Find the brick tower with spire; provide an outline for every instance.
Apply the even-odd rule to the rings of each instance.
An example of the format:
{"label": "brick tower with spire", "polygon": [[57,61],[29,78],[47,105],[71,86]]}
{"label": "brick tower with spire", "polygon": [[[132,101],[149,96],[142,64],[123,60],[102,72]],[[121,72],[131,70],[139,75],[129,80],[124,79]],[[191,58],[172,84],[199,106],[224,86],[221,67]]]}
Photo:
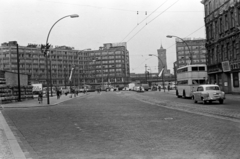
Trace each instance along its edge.
{"label": "brick tower with spire", "polygon": [[161,62],[158,58],[158,71],[160,72],[161,71],[163,67],[165,67],[164,70],[165,74],[167,71],[167,61],[166,52],[166,48],[165,50],[162,46],[162,43],[160,49],[157,50],[158,54],[158,56],[161,60]]}

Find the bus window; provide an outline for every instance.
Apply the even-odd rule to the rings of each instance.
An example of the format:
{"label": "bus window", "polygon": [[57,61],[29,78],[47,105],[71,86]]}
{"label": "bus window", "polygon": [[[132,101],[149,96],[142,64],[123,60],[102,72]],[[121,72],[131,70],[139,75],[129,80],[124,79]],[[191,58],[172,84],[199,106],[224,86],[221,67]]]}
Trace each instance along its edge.
{"label": "bus window", "polygon": [[177,81],[178,86],[179,85],[184,84],[188,84],[188,80],[184,80],[182,81]]}
{"label": "bus window", "polygon": [[178,68],[177,73],[186,72],[188,71],[188,68],[186,66],[185,68],[179,69]]}
{"label": "bus window", "polygon": [[205,71],[205,67],[199,67],[199,71]]}
{"label": "bus window", "polygon": [[205,84],[205,80],[199,79],[197,80],[192,80],[192,84]]}
{"label": "bus window", "polygon": [[198,71],[198,67],[192,67],[192,71]]}
{"label": "bus window", "polygon": [[206,84],[204,78],[203,80],[199,80],[199,83],[202,84]]}
{"label": "bus window", "polygon": [[198,84],[198,80],[192,80],[192,84]]}

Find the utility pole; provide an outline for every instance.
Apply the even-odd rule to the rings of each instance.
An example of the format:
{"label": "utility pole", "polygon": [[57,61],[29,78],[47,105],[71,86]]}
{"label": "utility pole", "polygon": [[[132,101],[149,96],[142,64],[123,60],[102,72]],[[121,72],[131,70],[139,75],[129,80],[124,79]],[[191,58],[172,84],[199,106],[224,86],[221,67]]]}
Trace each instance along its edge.
{"label": "utility pole", "polygon": [[147,82],[147,64],[145,64],[145,72],[146,84]]}
{"label": "utility pole", "polygon": [[20,80],[20,70],[19,66],[20,68],[19,63],[19,49],[18,44],[16,44],[17,50],[17,65],[18,79],[18,101],[21,101],[21,93]]}

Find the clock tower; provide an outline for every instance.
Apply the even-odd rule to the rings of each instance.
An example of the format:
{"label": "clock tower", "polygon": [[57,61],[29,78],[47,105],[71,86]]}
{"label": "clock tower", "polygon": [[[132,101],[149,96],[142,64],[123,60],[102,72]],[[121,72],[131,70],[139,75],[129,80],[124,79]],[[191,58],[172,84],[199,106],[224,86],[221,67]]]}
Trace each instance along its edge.
{"label": "clock tower", "polygon": [[158,60],[158,71],[160,72],[163,68],[164,66],[164,73],[168,72],[167,71],[167,64],[166,53],[166,49],[163,48],[161,44],[161,46],[160,49],[157,50],[159,59]]}

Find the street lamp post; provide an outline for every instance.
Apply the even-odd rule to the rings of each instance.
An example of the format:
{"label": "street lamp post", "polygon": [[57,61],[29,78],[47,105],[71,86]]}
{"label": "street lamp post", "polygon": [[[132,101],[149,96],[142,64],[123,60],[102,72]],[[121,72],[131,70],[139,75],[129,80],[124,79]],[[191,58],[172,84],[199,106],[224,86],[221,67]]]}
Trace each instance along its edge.
{"label": "street lamp post", "polygon": [[175,37],[181,39],[183,43],[184,42],[188,48],[190,56],[189,58],[190,60],[190,64],[194,63],[192,61],[192,54],[189,46],[186,42],[186,41],[179,37],[174,35],[168,35],[165,37],[170,38]]}
{"label": "street lamp post", "polygon": [[165,66],[162,61],[160,57],[156,55],[152,54],[149,54],[149,56],[156,56],[162,64],[163,68],[162,73],[162,80],[164,92],[165,92],[165,88],[164,79],[164,72]]}
{"label": "street lamp post", "polygon": [[50,63],[49,62],[50,66],[50,72],[49,70],[50,76],[50,87],[51,97],[53,97],[52,86],[52,71],[51,64],[52,66],[51,60],[51,56],[49,61]]}
{"label": "street lamp post", "polygon": [[18,101],[21,101],[21,93],[20,80],[20,67],[19,69],[20,65],[19,67],[19,60],[20,62],[19,57],[19,46],[20,45],[16,44],[17,50],[17,66],[18,80]]}
{"label": "street lamp post", "polygon": [[50,102],[49,97],[49,86],[48,71],[48,55],[49,55],[48,53],[50,46],[48,43],[48,41],[51,31],[55,25],[57,23],[61,20],[68,17],[74,18],[79,17],[77,14],[71,14],[73,15],[68,15],[61,18],[54,23],[50,29],[48,33],[47,40],[46,39],[46,43],[45,47],[43,44],[41,47],[41,49],[45,56],[46,60],[46,77],[47,91],[47,95],[46,93],[47,97],[47,104],[51,103]]}

